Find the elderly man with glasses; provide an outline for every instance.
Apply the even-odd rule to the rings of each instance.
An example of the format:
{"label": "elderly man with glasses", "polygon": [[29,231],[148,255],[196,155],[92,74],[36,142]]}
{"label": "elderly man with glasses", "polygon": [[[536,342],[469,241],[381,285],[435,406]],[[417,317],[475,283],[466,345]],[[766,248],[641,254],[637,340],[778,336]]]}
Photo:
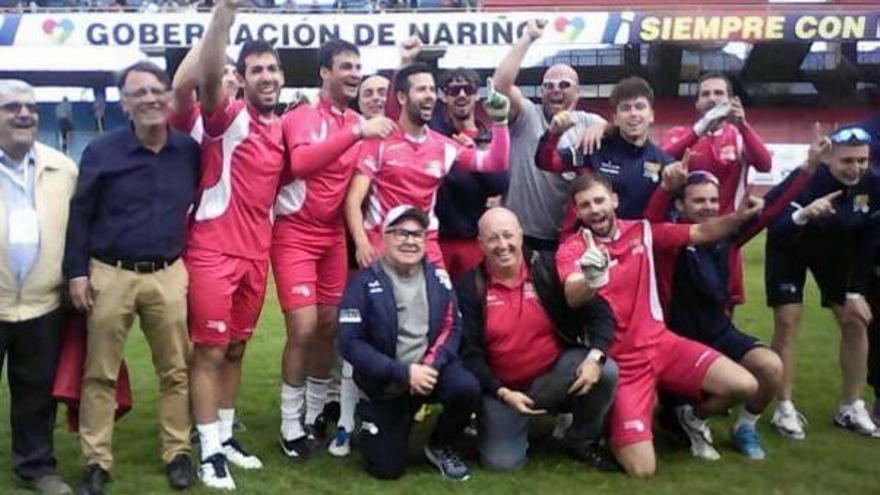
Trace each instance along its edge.
{"label": "elderly man with glasses", "polygon": [[56,408],[51,393],[59,351],[62,320],[61,301],[63,282],[61,267],[69,204],[76,182],[77,168],[71,160],[59,152],[36,141],[39,119],[33,88],[25,82],[16,80],[0,80],[0,234],[3,240],[0,244],[0,333],[0,372],[4,361],[8,359],[7,371],[10,393],[12,460],[13,470],[27,487],[41,493],[71,493],[70,487],[63,482],[58,474],[53,444],[53,432]]}
{"label": "elderly man with glasses", "polygon": [[188,220],[198,182],[200,150],[196,141],[168,127],[167,118],[170,96],[168,75],[152,63],[139,61],[122,72],[119,82],[123,108],[130,118],[130,124],[107,133],[91,142],[83,153],[75,196],[71,200],[64,268],[73,305],[88,316],[88,341],[80,411],[80,442],[87,465],[80,494],[102,494],[114,461],[111,448],[114,424],[115,386],[127,337],[136,315],[149,344],[159,382],[162,455],[170,485],[178,489],[187,488],[195,481],[190,454],[190,417],[187,361],[190,350],[186,326],[188,274],[180,257],[185,243]]}

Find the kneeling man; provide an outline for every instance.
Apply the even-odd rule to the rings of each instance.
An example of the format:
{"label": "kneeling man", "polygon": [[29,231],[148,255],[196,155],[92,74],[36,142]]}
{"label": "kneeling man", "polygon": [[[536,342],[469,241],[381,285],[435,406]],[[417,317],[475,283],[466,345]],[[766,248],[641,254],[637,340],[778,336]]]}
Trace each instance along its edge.
{"label": "kneeling man", "polygon": [[425,260],[426,240],[429,219],[423,211],[408,205],[392,208],[383,222],[383,241],[386,248],[382,258],[355,274],[349,282],[340,305],[339,320],[339,342],[341,355],[353,366],[355,383],[367,396],[358,403],[357,410],[361,421],[360,446],[368,473],[380,479],[395,479],[403,475],[408,439],[415,412],[426,402],[440,402],[444,408],[424,450],[426,456],[447,478],[463,481],[471,476],[467,467],[451,448],[452,443],[463,430],[479,399],[479,383],[463,366],[458,357],[461,328],[460,318],[448,276]]}
{"label": "kneeling man", "polygon": [[613,313],[604,298],[596,297],[576,311],[569,309],[565,303],[562,285],[556,275],[554,252],[523,251],[523,232],[514,212],[499,207],[488,210],[479,221],[478,240],[486,262],[456,282],[465,332],[462,356],[466,366],[479,379],[484,396],[480,413],[480,451],[483,464],[491,469],[510,470],[523,466],[527,458],[529,418],[548,412],[571,411],[574,420],[565,433],[564,442],[569,453],[595,467],[605,470],[617,470],[617,465],[600,445],[605,415],[610,407],[617,378],[617,367],[606,355],[614,332]]}

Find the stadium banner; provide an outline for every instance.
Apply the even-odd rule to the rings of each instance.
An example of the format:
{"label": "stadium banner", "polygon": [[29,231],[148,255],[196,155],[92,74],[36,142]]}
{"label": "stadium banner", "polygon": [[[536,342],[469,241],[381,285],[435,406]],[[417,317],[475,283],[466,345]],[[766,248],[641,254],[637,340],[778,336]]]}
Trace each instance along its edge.
{"label": "stadium banner", "polygon": [[[559,49],[580,48],[592,45],[618,45],[630,43],[676,42],[685,44],[739,41],[753,42],[788,41],[861,41],[880,40],[880,8],[868,11],[817,12],[809,13],[702,13],[697,14],[637,12],[564,12],[543,15],[549,24],[542,39],[537,44]],[[460,46],[510,45],[519,37],[528,21],[537,15],[533,12],[487,13],[460,12],[423,14],[344,14],[306,15],[283,13],[240,13],[231,31],[231,42],[237,46],[251,39],[266,39],[280,48],[317,48],[327,38],[340,37],[363,47],[393,47],[411,35],[418,35],[426,45]],[[210,13],[40,13],[34,14],[9,14],[0,16],[0,46],[121,46],[143,48],[189,47],[205,33]]]}

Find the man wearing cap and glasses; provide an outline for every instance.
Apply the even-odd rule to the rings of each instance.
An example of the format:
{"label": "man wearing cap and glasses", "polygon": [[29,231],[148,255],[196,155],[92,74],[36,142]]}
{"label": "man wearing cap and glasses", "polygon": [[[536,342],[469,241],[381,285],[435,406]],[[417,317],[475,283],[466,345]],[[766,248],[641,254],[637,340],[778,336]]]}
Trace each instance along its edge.
{"label": "man wearing cap and glasses", "polygon": [[113,464],[111,446],[114,426],[115,386],[127,336],[136,315],[150,346],[159,381],[162,456],[170,486],[180,489],[192,485],[194,476],[190,455],[190,417],[187,361],[190,349],[186,321],[187,272],[180,257],[185,243],[189,211],[194,201],[199,169],[200,150],[196,141],[168,127],[169,81],[166,73],[150,62],[139,62],[122,71],[119,82],[122,104],[131,121],[128,125],[110,132],[89,143],[83,154],[76,191],[71,201],[63,273],[69,281],[69,291],[74,307],[88,315],[88,341],[80,411],[80,441],[87,469],[80,493],[101,494]]}
{"label": "man wearing cap and glasses", "polygon": [[63,283],[60,267],[64,248],[63,237],[67,221],[69,200],[75,187],[77,171],[75,164],[63,154],[36,141],[39,119],[33,88],[25,82],[17,80],[0,80],[0,237],[0,339],[0,372],[6,360],[9,386],[12,454],[11,460],[14,472],[27,487],[41,493],[72,493],[58,474],[53,444],[56,405],[51,394],[61,340],[62,312],[60,308]]}
{"label": "man wearing cap and glasses", "polygon": [[802,314],[803,289],[807,270],[812,273],[820,289],[822,306],[831,308],[841,330],[840,359],[842,375],[842,401],[834,420],[837,425],[865,435],[880,437],[880,431],[870,417],[861,396],[866,379],[868,344],[866,330],[872,319],[870,308],[864,297],[867,271],[865,248],[865,236],[872,214],[877,211],[880,198],[880,182],[877,175],[869,172],[869,148],[872,140],[865,130],[857,127],[844,127],[831,134],[823,146],[829,150],[821,157],[828,166],[819,168],[805,190],[768,229],[765,256],[765,280],[768,304],[774,311],[775,326],[772,347],[779,353],[784,365],[783,380],[772,422],[780,433],[794,439],[804,439],[806,420],[793,406],[794,341]]}
{"label": "man wearing cap and glasses", "polygon": [[426,402],[440,402],[444,408],[424,450],[426,456],[446,478],[463,481],[471,476],[467,467],[450,447],[462,431],[479,400],[479,386],[475,377],[465,370],[458,356],[461,328],[460,317],[448,277],[425,260],[427,231],[430,221],[424,212],[410,205],[400,205],[390,210],[382,225],[384,253],[380,259],[360,271],[350,279],[340,306],[339,317],[339,343],[341,355],[353,366],[355,381],[366,396],[356,407],[362,422],[359,437],[367,473],[381,479],[397,479],[404,473],[408,439],[415,412]]}
{"label": "man wearing cap and glasses", "polygon": [[[803,191],[819,166],[827,145],[824,135],[817,133],[806,161],[800,168],[764,196],[765,204],[761,214],[741,226],[735,233],[716,243],[703,245],[678,246],[658,252],[656,266],[660,298],[669,328],[681,336],[706,344],[741,365],[754,375],[758,382],[758,391],[743,406],[731,431],[731,439],[738,450],[751,459],[759,460],[766,457],[756,427],[759,417],[773,399],[781,383],[782,363],[779,357],[755,338],[740,331],[735,325],[727,309],[729,277],[728,260],[733,250],[739,248],[755,236],[786,209],[791,201]],[[707,170],[689,172],[684,188],[668,193],[662,190],[652,200],[646,213],[646,220],[657,222],[666,221],[670,215],[682,223],[701,223],[720,216],[720,181]],[[676,417],[689,438],[693,455],[702,459],[715,460],[721,457],[712,444],[712,436],[705,417],[701,417],[691,403],[680,403],[675,408]],[[675,214],[669,215],[669,204],[674,200]]]}

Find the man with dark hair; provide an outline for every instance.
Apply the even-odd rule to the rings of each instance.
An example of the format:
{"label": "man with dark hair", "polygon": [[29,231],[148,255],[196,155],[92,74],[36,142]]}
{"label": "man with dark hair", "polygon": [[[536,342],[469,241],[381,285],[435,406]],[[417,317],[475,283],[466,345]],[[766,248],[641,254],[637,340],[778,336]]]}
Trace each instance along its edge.
{"label": "man with dark hair", "polygon": [[[346,201],[346,219],[355,244],[358,263],[362,266],[367,266],[377,259],[382,249],[381,221],[390,209],[400,204],[411,204],[428,212],[431,220],[428,231],[427,255],[430,262],[442,265],[442,255],[437,242],[437,220],[434,214],[437,192],[442,180],[455,165],[466,171],[487,172],[504,171],[508,165],[509,139],[507,127],[508,98],[498,93],[489,96],[483,106],[493,121],[491,146],[486,151],[465,146],[436,132],[428,127],[437,100],[433,74],[428,66],[418,63],[401,68],[394,77],[395,97],[402,110],[398,120],[398,128],[386,139],[361,142],[357,154],[358,168]],[[366,218],[361,209],[369,192]]]}
{"label": "man with dark hair", "polygon": [[557,113],[564,111],[572,112],[573,119],[588,126],[604,122],[598,115],[576,110],[580,91],[578,71],[566,64],[554,64],[544,72],[540,89],[541,105],[536,104],[523,95],[515,83],[523,61],[531,45],[542,36],[546,21],[532,20],[527,25],[521,36],[495,70],[493,77],[495,89],[511,99],[510,121],[511,125],[510,181],[504,204],[515,212],[524,230],[524,243],[531,248],[556,250],[564,221],[569,185],[575,174],[555,174],[542,171],[535,166],[535,158],[540,138],[549,127],[549,123]]}
{"label": "man with dark hair", "polygon": [[425,259],[427,236],[430,220],[423,211],[410,205],[398,205],[389,211],[382,223],[383,241],[386,247],[380,259],[357,273],[349,282],[340,305],[339,319],[340,331],[339,345],[341,354],[353,367],[355,381],[366,396],[358,403],[358,414],[361,419],[360,446],[367,473],[381,479],[396,479],[404,474],[408,440],[415,412],[426,402],[441,402],[444,408],[424,449],[425,456],[448,478],[462,482],[471,476],[467,466],[450,448],[462,431],[479,400],[479,385],[473,375],[465,370],[458,356],[461,333],[461,321],[450,282],[446,274]]}
{"label": "man with dark hair", "polygon": [[[204,135],[204,121],[201,107],[196,98],[196,91],[200,83],[199,64],[201,41],[191,48],[187,53],[177,68],[173,78],[172,85],[173,97],[171,105],[171,114],[169,118],[169,123],[180,131],[188,134],[198,142],[202,142]],[[227,94],[237,97],[241,87],[235,62],[226,56],[222,79],[222,86]]]}
{"label": "man with dark hair", "polygon": [[377,74],[365,77],[358,87],[356,105],[356,109],[364,118],[369,119],[379,116],[385,116],[386,104],[388,90],[390,83],[389,79],[381,75]]}
{"label": "man with dark hair", "polygon": [[125,341],[136,315],[147,339],[159,380],[162,457],[170,485],[177,489],[188,488],[194,480],[190,451],[190,416],[187,362],[190,352],[186,324],[187,271],[181,258],[187,237],[188,213],[194,203],[199,174],[200,146],[184,134],[168,128],[167,115],[170,98],[167,75],[152,63],[142,62],[125,69],[119,81],[123,107],[132,122],[93,140],[83,152],[76,192],[71,201],[64,260],[64,272],[74,307],[87,315],[88,339],[79,415],[79,438],[86,464],[85,477],[78,494],[101,494],[114,462],[111,447],[114,424],[116,382],[124,352]]}
{"label": "man with dark hair", "polygon": [[774,333],[772,345],[782,359],[784,366],[783,381],[772,423],[781,434],[798,440],[805,437],[805,420],[793,405],[794,341],[803,311],[803,291],[807,270],[811,272],[819,287],[823,307],[830,307],[840,328],[840,363],[842,374],[842,401],[833,422],[839,426],[869,436],[880,437],[880,431],[872,420],[861,397],[866,378],[868,349],[867,328],[873,317],[865,299],[867,270],[864,264],[868,257],[863,248],[872,216],[876,218],[880,193],[880,178],[869,170],[870,135],[862,128],[852,126],[839,129],[829,136],[831,152],[826,157],[827,167],[820,168],[811,180],[807,188],[769,228],[765,256],[765,280],[768,306],[774,310]]}
{"label": "man with dark hair", "polygon": [[39,115],[33,88],[22,80],[0,80],[0,218],[7,233],[0,241],[0,331],[0,373],[6,367],[9,416],[10,462],[17,479],[27,488],[45,494],[73,493],[59,474],[53,441],[57,404],[51,395],[60,350],[64,310],[62,306],[64,281],[61,269],[70,198],[76,185],[77,169],[75,164],[64,154],[37,141],[39,122]]}
{"label": "man with dark hair", "polygon": [[[664,189],[671,189],[675,184],[667,168],[674,160],[659,149],[650,139],[651,126],[654,121],[654,93],[648,82],[638,76],[621,80],[615,85],[609,98],[613,113],[612,121],[606,125],[606,135],[594,150],[578,150],[587,130],[583,123],[577,125],[568,111],[558,112],[553,118],[539,145],[536,162],[541,169],[557,173],[598,174],[608,179],[621,202],[616,214],[623,219],[642,219],[649,201],[659,185]],[[570,205],[567,226],[571,226],[575,217],[573,206]]]}
{"label": "man with dark hair", "polygon": [[272,234],[271,211],[284,166],[281,121],[274,113],[284,79],[278,55],[269,43],[258,41],[245,42],[236,64],[244,96],[238,101],[223,83],[225,51],[237,4],[236,0],[226,0],[216,5],[207,31],[198,48],[199,99],[205,130],[201,164],[200,199],[193,213],[185,257],[190,277],[188,325],[194,346],[190,374],[193,412],[199,436],[201,459],[200,478],[210,488],[235,489],[228,463],[243,469],[259,469],[263,465],[258,457],[249,453],[233,436],[235,405],[241,379],[241,363],[248,341],[254,332],[264,299]]}
{"label": "man with dark hair", "polygon": [[507,208],[497,207],[487,211],[479,220],[479,242],[486,259],[479,267],[469,272],[456,283],[464,327],[463,362],[480,382],[483,394],[479,419],[480,453],[483,466],[499,470],[519,469],[526,461],[530,418],[552,411],[571,411],[573,424],[565,431],[564,443],[570,454],[589,465],[606,470],[614,470],[618,467],[600,441],[603,436],[605,415],[610,407],[617,378],[617,368],[613,361],[606,359],[614,328],[613,314],[606,300],[595,298],[583,308],[573,311],[566,307],[561,283],[556,274],[553,252],[523,250],[521,229],[515,215]]}
{"label": "man with dark hair", "polygon": [[[719,179],[721,213],[731,213],[746,197],[749,166],[760,172],[770,172],[773,158],[762,139],[747,121],[744,107],[740,99],[734,95],[731,81],[722,73],[710,72],[700,76],[697,85],[697,98],[694,104],[699,118],[692,126],[682,126],[669,129],[663,135],[661,143],[662,150],[677,159],[682,159],[687,151],[691,151],[690,170],[707,170]],[[743,268],[741,254],[736,250],[730,256],[731,269],[730,306],[741,304],[745,301],[743,286]]]}
{"label": "man with dark hair", "polygon": [[336,39],[324,43],[319,52],[319,68],[322,84],[318,102],[301,106],[283,116],[282,128],[289,166],[276,199],[271,258],[279,302],[285,317],[287,340],[282,358],[281,425],[281,448],[289,458],[307,457],[313,448],[315,422],[324,407],[330,368],[333,364],[337,306],[345,286],[347,259],[343,211],[343,204],[356,163],[350,150],[361,139],[386,138],[395,128],[394,122],[384,117],[365,120],[348,107],[356,95],[360,78],[360,57],[356,47],[349,42]]}
{"label": "man with dark hair", "polygon": [[748,209],[742,207],[733,213],[692,225],[682,225],[618,219],[615,213],[619,201],[607,179],[599,175],[582,175],[572,183],[572,196],[582,228],[563,243],[556,255],[557,267],[567,303],[573,308],[579,308],[598,295],[611,303],[616,325],[609,353],[619,366],[618,388],[609,418],[610,443],[616,457],[631,477],[651,477],[657,468],[652,442],[653,408],[658,386],[675,394],[698,400],[697,410],[703,415],[723,413],[730,407],[751,397],[758,389],[757,382],[747,370],[707,346],[678,336],[667,330],[657,288],[654,258],[662,251],[684,246],[713,243],[728,235],[758,213],[760,206],[750,203]]}
{"label": "man with dark hair", "polygon": [[[476,239],[478,219],[486,210],[489,203],[498,201],[507,190],[508,172],[488,173],[477,173],[460,170],[455,166],[444,179],[438,191],[435,209],[438,221],[439,243],[445,266],[453,280],[478,264],[484,258]],[[487,116],[477,117],[478,105],[479,76],[473,69],[457,68],[442,72],[440,79],[440,100],[428,125],[432,129],[469,147],[485,148],[491,140],[491,131],[484,122]],[[418,37],[413,37],[402,44],[402,64],[406,65],[414,62],[421,51],[421,43]],[[393,100],[388,103],[389,117],[399,116],[400,106]]]}
{"label": "man with dark hair", "polygon": [[[757,378],[759,386],[758,392],[744,404],[731,431],[731,439],[739,451],[751,459],[761,460],[766,457],[756,426],[761,414],[774,398],[782,379],[782,362],[777,354],[764,346],[755,338],[740,331],[735,325],[727,309],[729,273],[727,261],[731,251],[744,245],[786,209],[791,201],[801,193],[813,176],[826,150],[826,138],[820,133],[814,138],[807,161],[796,171],[764,196],[765,206],[760,215],[739,228],[733,236],[713,244],[666,250],[657,256],[656,266],[660,299],[666,312],[668,327],[680,335],[706,344],[742,365]],[[674,199],[677,219],[683,223],[698,223],[719,216],[720,207],[718,179],[706,171],[690,172],[679,197]],[[697,457],[713,460],[721,457],[712,445],[712,436],[705,418],[699,417],[690,404],[679,404],[675,411],[678,420],[691,442],[691,452]],[[670,215],[669,203],[673,201],[673,195],[661,193],[653,198],[645,217],[651,221],[666,221]]]}

